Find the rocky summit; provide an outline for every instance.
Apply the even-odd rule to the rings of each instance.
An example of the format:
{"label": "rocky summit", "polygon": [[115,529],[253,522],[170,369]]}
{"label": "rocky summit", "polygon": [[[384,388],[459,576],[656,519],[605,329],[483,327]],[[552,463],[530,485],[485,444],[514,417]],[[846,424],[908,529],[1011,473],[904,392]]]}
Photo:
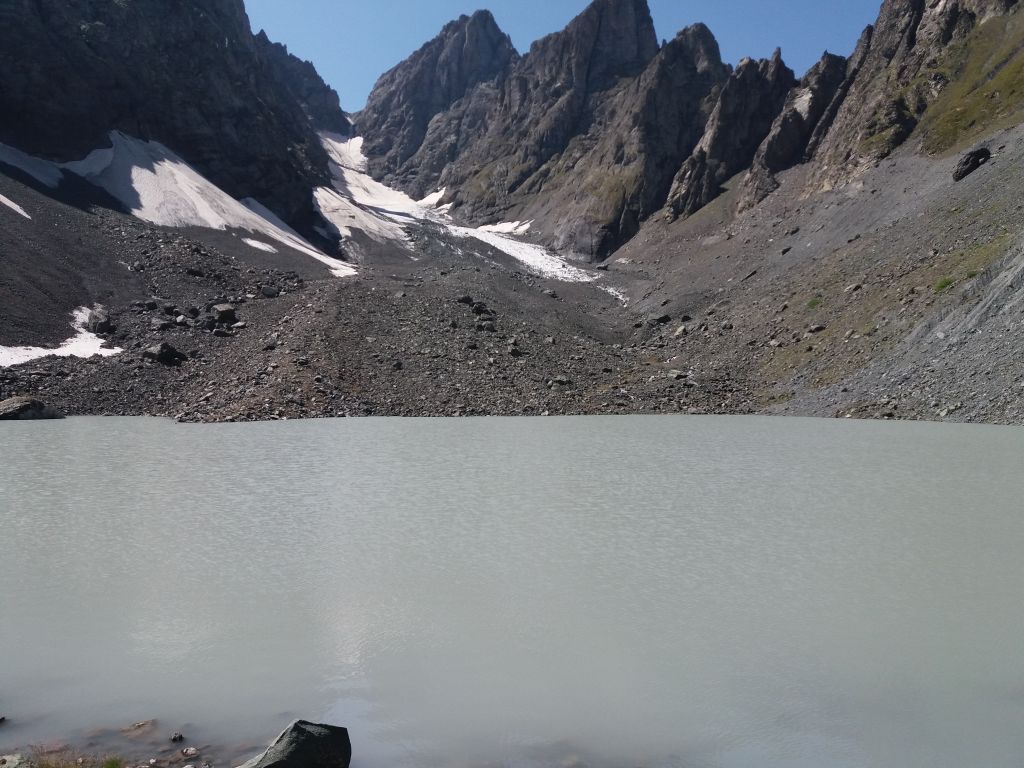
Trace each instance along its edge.
{"label": "rocky summit", "polygon": [[314,66],[250,25],[242,0],[180,3],[13,0],[0,6],[0,368],[0,394],[32,412],[151,414],[203,421],[379,414],[774,413],[1021,423],[1024,419],[1021,193],[1024,189],[1024,12],[1017,0],[886,0],[853,51],[828,51],[806,72],[793,72],[781,50],[765,60],[724,61],[712,30],[698,23],[659,43],[647,0],[595,0],[567,25],[519,52],[488,10],[460,17],[380,77],[363,110],[348,113]]}

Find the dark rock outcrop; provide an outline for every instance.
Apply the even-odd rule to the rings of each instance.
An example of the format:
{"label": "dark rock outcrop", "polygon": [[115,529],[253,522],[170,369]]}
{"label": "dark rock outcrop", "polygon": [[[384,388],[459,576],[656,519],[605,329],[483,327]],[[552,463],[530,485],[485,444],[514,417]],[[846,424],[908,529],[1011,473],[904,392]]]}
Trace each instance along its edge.
{"label": "dark rock outcrop", "polygon": [[741,62],[724,87],[697,148],[678,173],[668,198],[668,206],[675,215],[691,215],[717,197],[721,192],[724,182],[750,165],[760,145],[768,135],[785,102],[787,95],[796,84],[794,73],[782,62],[781,51],[777,50],[771,59],[757,62],[748,59]]}
{"label": "dark rock outcrop", "polygon": [[85,327],[89,332],[100,335],[109,334],[115,329],[109,314],[105,309],[99,308],[93,308],[89,313],[85,321]]}
{"label": "dark rock outcrop", "polygon": [[15,397],[0,401],[0,421],[25,420],[48,420],[64,418],[62,414],[37,399],[26,397]]}
{"label": "dark rock outcrop", "polygon": [[347,729],[340,727],[313,723],[301,720],[295,722],[283,731],[270,747],[262,754],[244,763],[240,768],[348,768],[351,761],[352,749]]}
{"label": "dark rock outcrop", "polygon": [[[523,201],[523,194],[537,190],[525,183],[549,161],[567,149],[574,138],[588,134],[601,107],[615,96],[615,87],[640,75],[658,53],[657,38],[646,0],[596,0],[563,30],[534,43],[530,50],[491,91],[480,88],[470,99],[491,102],[478,137],[447,168],[437,184],[457,190],[454,201],[465,208],[464,215],[488,216]],[[465,112],[483,111],[472,105],[464,105]]]}
{"label": "dark rock outcrop", "polygon": [[143,353],[143,358],[163,365],[170,366],[180,365],[187,357],[168,342],[161,342],[161,343],[146,349]]}
{"label": "dark rock outcrop", "polygon": [[987,148],[983,147],[967,153],[961,158],[956,167],[953,174],[954,181],[959,182],[976,171],[991,159],[991,151]]}
{"label": "dark rock outcrop", "polygon": [[854,56],[856,71],[844,92],[844,97],[826,136],[812,144],[815,168],[810,180],[812,188],[831,188],[859,175],[905,142],[915,130],[925,112],[947,86],[952,73],[945,56],[969,37],[978,24],[992,17],[1006,13],[1017,4],[1017,0],[958,0],[954,2],[929,2],[925,0],[884,0],[876,25],[866,31]]}
{"label": "dark rock outcrop", "polygon": [[108,145],[108,134],[113,130],[164,143],[235,198],[255,197],[293,224],[312,214],[311,188],[329,180],[327,157],[301,106],[283,85],[252,34],[242,0],[95,2],[91,0],[8,0],[0,5],[0,109],[0,141],[33,154],[61,161],[76,160],[93,150]]}
{"label": "dark rock outcrop", "polygon": [[271,74],[278,82],[300,105],[315,130],[335,133],[345,136],[350,134],[352,127],[351,121],[341,108],[339,96],[335,90],[326,84],[311,62],[302,60],[290,53],[285,45],[271,41],[263,30],[256,35],[257,47]]}
{"label": "dark rock outcrop", "polygon": [[431,119],[448,109],[478,84],[492,81],[504,73],[518,57],[509,37],[500,30],[490,12],[479,11],[470,16],[463,16],[447,25],[437,37],[379,79],[368,100],[366,107],[356,117],[360,133],[365,137],[364,150],[370,159],[370,170],[377,177],[396,185],[408,185],[419,176],[417,165],[407,163],[423,145]]}
{"label": "dark rock outcrop", "polygon": [[804,161],[807,148],[818,125],[838,95],[847,77],[847,60],[843,57],[827,53],[801,80],[798,86],[790,92],[782,112],[776,119],[768,136],[758,149],[744,182],[738,207],[743,210],[759,203],[779,186],[775,175]]}
{"label": "dark rock outcrop", "polygon": [[627,79],[595,101],[592,121],[588,131],[571,139],[565,150],[548,160],[508,200],[516,207],[504,216],[534,222],[534,230],[546,234],[553,246],[592,260],[604,258],[635,234],[644,220],[662,207],[677,169],[699,141],[720,90],[730,71],[722,62],[717,42],[704,24],[685,29],[663,47],[637,79]]}

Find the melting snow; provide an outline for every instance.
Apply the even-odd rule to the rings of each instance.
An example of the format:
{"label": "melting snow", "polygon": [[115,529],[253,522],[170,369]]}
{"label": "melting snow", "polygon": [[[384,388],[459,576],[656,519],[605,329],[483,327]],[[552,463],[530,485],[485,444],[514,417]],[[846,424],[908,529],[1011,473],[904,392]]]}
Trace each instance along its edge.
{"label": "melting snow", "polygon": [[492,225],[481,226],[477,229],[482,232],[522,236],[527,234],[533,222],[504,222]]}
{"label": "melting snow", "polygon": [[568,282],[594,282],[598,276],[570,265],[560,258],[552,254],[542,247],[513,239],[507,236],[484,230],[453,226],[449,226],[449,230],[458,237],[477,239],[505,253],[523,264],[532,272],[538,276]]}
{"label": "melting snow", "polygon": [[436,208],[446,193],[446,188],[443,188],[429,195],[428,195],[418,203],[422,206]]}
{"label": "melting snow", "polygon": [[96,356],[110,357],[123,351],[119,348],[103,348],[104,340],[84,328],[90,312],[85,306],[74,311],[72,315],[73,320],[71,327],[76,331],[75,335],[56,348],[24,347],[0,347],[0,368],[10,367],[50,356],[86,358]]}
{"label": "melting snow", "polygon": [[243,242],[253,248],[270,253],[278,253],[277,249],[273,246],[257,240],[249,238],[243,238],[242,242]]}
{"label": "melting snow", "polygon": [[3,195],[0,195],[0,203],[1,203],[27,219],[31,220],[32,217],[20,206],[8,198]]}
{"label": "melting snow", "polygon": [[347,138],[338,134],[325,132],[321,134],[322,141],[332,160],[342,167],[361,172],[366,172],[368,165],[368,161],[362,151],[364,141],[363,137]]}
{"label": "melting snow", "polygon": [[328,256],[303,239],[267,209],[254,200],[237,201],[207,180],[166,147],[156,142],[144,142],[114,131],[111,135],[112,147],[95,151],[82,160],[61,166],[107,191],[137,217],[154,224],[175,227],[197,226],[220,230],[235,228],[262,234],[327,265],[335,276],[343,277],[355,274],[353,268]]}
{"label": "melting snow", "polygon": [[64,176],[61,170],[56,164],[29,155],[21,151],[0,143],[0,163],[4,163],[18,169],[31,176],[44,185],[51,188],[56,188],[61,182]]}
{"label": "melting snow", "polygon": [[396,241],[407,242],[408,238],[403,225],[429,220],[446,228],[457,237],[477,239],[512,257],[537,276],[569,282],[591,282],[597,279],[596,275],[568,264],[542,247],[514,239],[509,235],[523,235],[530,229],[532,222],[509,222],[473,229],[453,225],[447,217],[452,205],[437,206],[447,190],[442,189],[418,202],[403,193],[381,184],[366,174],[367,161],[362,152],[363,138],[348,139],[334,134],[320,134],[332,163],[334,189],[323,188],[316,190],[316,200],[321,213],[343,237],[351,237],[353,230],[359,230],[378,242]]}

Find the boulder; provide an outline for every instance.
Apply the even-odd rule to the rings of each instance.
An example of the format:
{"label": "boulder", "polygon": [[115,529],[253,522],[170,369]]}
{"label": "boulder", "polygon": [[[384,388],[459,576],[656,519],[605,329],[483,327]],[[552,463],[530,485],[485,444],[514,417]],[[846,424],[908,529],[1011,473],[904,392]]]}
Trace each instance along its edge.
{"label": "boulder", "polygon": [[262,296],[269,299],[273,299],[279,297],[281,292],[280,289],[275,286],[265,285],[260,288]]}
{"label": "boulder", "polygon": [[15,397],[0,402],[0,420],[33,420],[60,419],[64,418],[62,414],[38,400],[27,397]]}
{"label": "boulder", "polygon": [[954,181],[959,182],[976,171],[991,159],[991,151],[987,148],[984,147],[970,151],[961,158],[956,167],[953,174]]}
{"label": "boulder", "polygon": [[265,752],[243,764],[240,768],[348,768],[351,760],[351,744],[347,729],[340,727],[313,723],[300,720],[287,727]]}
{"label": "boulder", "polygon": [[106,310],[99,308],[95,308],[89,312],[85,322],[85,327],[89,332],[100,335],[111,333],[115,328]]}
{"label": "boulder", "polygon": [[217,323],[231,325],[237,322],[236,308],[231,304],[217,304],[211,308],[212,315]]}
{"label": "boulder", "polygon": [[187,357],[171,345],[166,342],[161,343],[147,349],[143,353],[143,358],[149,360],[168,366],[180,364]]}

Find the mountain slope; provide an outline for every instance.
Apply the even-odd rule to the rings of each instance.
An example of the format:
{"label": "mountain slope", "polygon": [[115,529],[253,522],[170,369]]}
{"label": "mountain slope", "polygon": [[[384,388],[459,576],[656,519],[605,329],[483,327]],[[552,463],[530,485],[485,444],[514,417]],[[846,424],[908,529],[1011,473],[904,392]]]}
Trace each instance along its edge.
{"label": "mountain slope", "polygon": [[421,198],[426,194],[423,184],[418,182],[416,166],[407,162],[421,147],[431,119],[448,109],[478,84],[492,81],[506,70],[518,57],[509,37],[501,31],[489,11],[479,11],[471,16],[464,16],[446,26],[437,37],[379,79],[365,107],[357,117],[361,132],[366,138],[366,149],[371,158],[371,171],[376,177],[394,185],[415,186]]}
{"label": "mountain slope", "polygon": [[329,180],[326,156],[304,111],[275,68],[281,57],[267,58],[250,31],[242,0],[192,0],[170,4],[156,0],[134,0],[130,3],[77,0],[11,0],[0,6],[0,109],[6,117],[0,123],[0,141],[32,154],[60,161],[77,160],[106,142],[108,134],[115,129],[142,140],[156,140],[173,149],[234,198],[256,197],[292,223],[309,224],[312,213],[310,189]]}

